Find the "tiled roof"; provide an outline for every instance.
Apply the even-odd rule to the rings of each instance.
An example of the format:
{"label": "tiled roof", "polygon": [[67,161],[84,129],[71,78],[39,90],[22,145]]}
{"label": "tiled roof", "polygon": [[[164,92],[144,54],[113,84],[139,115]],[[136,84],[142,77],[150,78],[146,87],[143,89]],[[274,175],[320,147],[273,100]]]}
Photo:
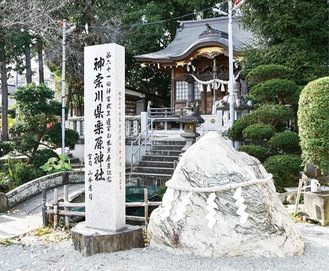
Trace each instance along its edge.
{"label": "tiled roof", "polygon": [[[175,38],[167,47],[162,50],[156,52],[135,56],[136,59],[140,61],[160,61],[158,62],[176,60],[184,57],[191,49],[206,46],[214,46],[218,45],[227,48],[228,44],[227,34],[228,30],[228,17],[219,17],[215,18],[200,20],[180,21],[180,27],[177,29]],[[252,44],[253,40],[253,37],[251,33],[243,29],[239,23],[237,17],[233,17],[232,21],[233,25],[233,47],[234,51],[239,51],[244,44]],[[200,35],[208,29],[208,24],[212,29],[220,31],[214,31],[213,34],[207,35]]]}

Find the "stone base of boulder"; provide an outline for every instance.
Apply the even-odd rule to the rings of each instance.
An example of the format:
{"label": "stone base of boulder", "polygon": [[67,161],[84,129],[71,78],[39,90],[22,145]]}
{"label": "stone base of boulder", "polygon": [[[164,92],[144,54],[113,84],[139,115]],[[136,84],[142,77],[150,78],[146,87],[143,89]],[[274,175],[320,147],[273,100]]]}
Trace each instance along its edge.
{"label": "stone base of boulder", "polygon": [[71,230],[74,249],[82,253],[83,256],[89,256],[100,253],[109,253],[119,251],[128,250],[134,248],[140,248],[145,246],[144,238],[143,237],[142,228],[138,226],[133,226],[127,225],[127,227],[117,231],[111,231],[103,230],[87,227],[83,221],[76,226]]}

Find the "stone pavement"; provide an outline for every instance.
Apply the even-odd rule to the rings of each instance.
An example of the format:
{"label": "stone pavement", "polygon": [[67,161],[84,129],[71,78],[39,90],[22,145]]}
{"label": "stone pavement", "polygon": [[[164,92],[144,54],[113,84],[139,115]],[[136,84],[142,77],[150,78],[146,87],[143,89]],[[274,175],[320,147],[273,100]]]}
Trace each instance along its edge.
{"label": "stone pavement", "polygon": [[[38,228],[42,226],[43,224],[41,208],[42,208],[42,195],[40,192],[39,194],[31,198],[20,204],[8,212],[0,215],[0,240],[3,239],[10,238],[29,232]],[[84,189],[84,184],[69,184],[69,194],[79,193]],[[52,201],[53,197],[54,189],[48,189],[47,192],[47,201]],[[59,197],[62,197],[64,193],[63,190],[63,186],[59,186],[61,187],[57,187]]]}
{"label": "stone pavement", "polygon": [[38,215],[33,215],[15,214],[9,213],[7,214],[1,214],[0,217],[0,240],[3,239],[10,238],[29,232],[38,228],[42,226],[42,216]]}

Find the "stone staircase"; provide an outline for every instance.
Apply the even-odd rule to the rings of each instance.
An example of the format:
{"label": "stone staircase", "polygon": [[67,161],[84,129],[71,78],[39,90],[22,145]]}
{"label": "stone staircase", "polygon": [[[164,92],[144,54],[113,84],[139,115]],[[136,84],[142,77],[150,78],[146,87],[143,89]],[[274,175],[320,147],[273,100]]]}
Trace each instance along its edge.
{"label": "stone staircase", "polygon": [[134,168],[131,177],[136,180],[137,180],[138,184],[136,185],[163,185],[166,181],[170,179],[174,172],[175,166],[178,161],[180,155],[185,144],[185,140],[155,140],[145,154]]}
{"label": "stone staircase", "polygon": [[79,158],[75,157],[70,153],[68,156],[69,160],[69,164],[71,164],[72,168],[72,169],[83,168],[84,166],[81,162]]}

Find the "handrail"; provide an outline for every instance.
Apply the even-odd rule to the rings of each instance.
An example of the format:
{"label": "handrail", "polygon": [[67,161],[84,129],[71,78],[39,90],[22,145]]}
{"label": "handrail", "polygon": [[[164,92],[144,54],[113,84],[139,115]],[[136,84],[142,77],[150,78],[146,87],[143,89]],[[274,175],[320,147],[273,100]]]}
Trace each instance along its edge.
{"label": "handrail", "polygon": [[[144,144],[146,144],[149,140],[149,139],[153,134],[153,121],[151,118],[151,121],[144,130],[144,131],[141,132],[135,140],[131,142],[131,150],[130,169],[130,174],[132,174],[133,168],[134,157],[138,151],[138,162],[140,159],[140,151]],[[137,142],[138,144],[138,148],[134,151],[133,152],[133,147]],[[144,141],[141,144],[141,139],[144,134],[146,134]],[[148,131],[151,126],[151,132],[149,135]]]}
{"label": "handrail", "polygon": [[176,117],[183,116],[184,114],[183,112],[188,110],[190,108],[188,107],[182,107],[178,108],[172,107],[168,107],[166,108],[149,108],[148,110],[149,114],[149,118],[165,117],[176,116]]}

